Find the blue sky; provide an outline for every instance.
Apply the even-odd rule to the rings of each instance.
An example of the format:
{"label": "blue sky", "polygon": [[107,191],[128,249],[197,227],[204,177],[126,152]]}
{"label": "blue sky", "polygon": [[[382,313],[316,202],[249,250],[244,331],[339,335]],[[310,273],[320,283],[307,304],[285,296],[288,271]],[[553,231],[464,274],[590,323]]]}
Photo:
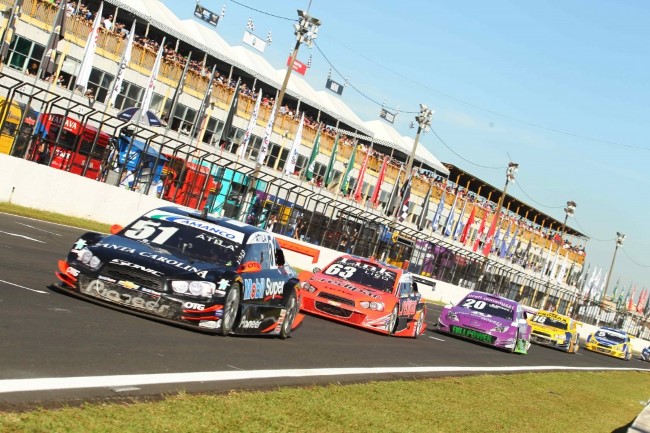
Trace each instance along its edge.
{"label": "blue sky", "polygon": [[[509,186],[508,193],[562,221],[567,199],[577,202],[575,217],[567,224],[588,235],[587,263],[608,270],[613,256],[617,231],[628,235],[618,253],[609,288],[611,292],[618,278],[626,286],[650,287],[650,243],[646,221],[650,215],[650,176],[647,169],[650,158],[646,127],[650,118],[649,41],[650,2],[631,0],[623,3],[600,0],[551,0],[543,2],[524,2],[515,0],[469,1],[414,0],[402,2],[384,0],[368,1],[311,0],[264,1],[260,0],[202,1],[202,5],[219,14],[225,4],[225,17],[215,30],[231,45],[239,45],[249,17],[253,19],[256,36],[263,38],[272,30],[273,40],[264,55],[275,68],[282,68],[294,43],[293,22],[265,14],[297,19],[296,9],[310,9],[310,14],[322,20],[316,43],[341,76],[333,71],[332,78],[342,83],[346,77],[361,93],[347,86],[341,98],[364,120],[377,119],[381,103],[401,109],[394,126],[403,134],[414,137],[416,131],[408,127],[420,102],[435,110],[431,126],[442,142],[430,131],[420,141],[442,161],[451,163],[501,188],[505,181],[505,168],[510,159],[521,166],[514,185]],[[315,89],[323,89],[330,66],[316,48],[301,47],[298,58],[305,63],[311,53],[313,65],[305,77]],[[161,0],[181,18],[192,18],[193,2]]]}

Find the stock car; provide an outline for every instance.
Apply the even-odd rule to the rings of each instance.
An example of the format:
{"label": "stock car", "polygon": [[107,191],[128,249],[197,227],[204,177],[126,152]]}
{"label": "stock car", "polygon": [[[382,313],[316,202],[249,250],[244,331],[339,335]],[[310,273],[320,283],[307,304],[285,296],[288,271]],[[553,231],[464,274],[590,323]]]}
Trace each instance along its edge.
{"label": "stock car", "polygon": [[321,270],[315,267],[314,272],[303,271],[299,276],[303,293],[302,311],[325,318],[388,335],[416,338],[425,331],[426,302],[423,300],[411,273],[397,267],[384,263],[372,258],[365,258],[348,254],[340,256]]}
{"label": "stock car", "polygon": [[517,302],[503,297],[478,291],[468,293],[457,305],[446,305],[441,312],[438,321],[438,331],[447,334],[479,342],[512,352],[526,354],[530,344],[531,329],[526,320],[526,314],[523,307]]}
{"label": "stock car", "polygon": [[602,327],[589,335],[584,346],[585,349],[629,361],[632,357],[632,347],[630,338],[626,331],[618,329],[606,327]]}
{"label": "stock car", "polygon": [[545,310],[540,310],[528,320],[531,327],[531,342],[537,344],[555,348],[571,353],[577,353],[579,348],[579,337],[576,322],[568,316]]}
{"label": "stock car", "polygon": [[124,311],[214,334],[273,335],[285,339],[301,322],[304,315],[299,313],[301,297],[297,274],[285,261],[284,254],[276,240],[269,232],[232,219],[211,216],[185,207],[168,206],[152,210],[125,227],[113,226],[110,235],[91,232],[83,234],[74,244],[64,260],[59,260],[56,275],[61,282],[53,285],[53,289]]}
{"label": "stock car", "polygon": [[643,349],[640,356],[640,359],[647,362],[650,362],[650,346],[648,346]]}

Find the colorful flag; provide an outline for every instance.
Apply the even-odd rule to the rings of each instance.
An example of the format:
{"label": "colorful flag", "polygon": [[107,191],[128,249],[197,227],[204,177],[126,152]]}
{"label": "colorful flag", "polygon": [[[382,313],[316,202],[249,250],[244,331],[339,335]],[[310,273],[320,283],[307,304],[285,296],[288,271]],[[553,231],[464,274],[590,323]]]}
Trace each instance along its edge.
{"label": "colorful flag", "polygon": [[446,190],[444,186],[443,187],[441,197],[436,210],[432,219],[432,224],[431,222],[432,229],[435,233],[438,230],[441,217],[444,210],[445,201],[446,195]]}
{"label": "colorful flag", "polygon": [[429,205],[432,188],[432,186],[430,185],[423,201],[423,209],[418,218],[417,223],[418,230],[422,231],[425,227],[427,221],[427,217],[429,210]]}
{"label": "colorful flag", "polygon": [[[167,132],[171,127],[173,122],[173,118],[180,96],[183,92],[192,54],[192,52],[189,52],[186,61],[181,77],[178,84],[175,89],[172,99],[168,116],[166,128]],[[131,34],[128,35],[131,37]]]}
{"label": "colorful flag", "polygon": [[354,199],[357,201],[361,201],[363,197],[362,198],[363,190],[363,179],[364,179],[370,155],[373,147],[367,148],[366,154],[358,175],[354,193]]}
{"label": "colorful flag", "polygon": [[[216,78],[216,63],[212,69],[205,94],[197,115],[197,123],[196,121],[191,129],[198,129],[199,131],[197,138],[198,141],[202,141],[207,127],[207,123],[209,114],[209,110],[211,103],[211,97],[213,90]],[[228,129],[232,123],[231,119]],[[224,127],[225,128],[227,124],[225,124]]]}
{"label": "colorful flag", "polygon": [[634,300],[636,293],[636,284],[635,284],[632,289],[632,292],[627,303],[627,308],[625,308],[629,311],[633,311],[634,309]]}
{"label": "colorful flag", "polygon": [[302,138],[302,134],[304,122],[304,112],[303,112],[293,141],[292,146],[287,157],[284,168],[284,173],[289,175],[294,173],[297,161],[298,153],[298,149],[301,143]]}
{"label": "colorful flag", "polygon": [[312,151],[310,155],[305,173],[305,178],[309,181],[313,179],[315,172],[315,168],[316,160],[320,150],[321,124],[318,129],[312,148]]}
{"label": "colorful flag", "polygon": [[245,157],[249,142],[250,138],[251,138],[253,129],[257,123],[257,117],[258,119],[261,104],[262,94],[262,89],[260,88],[254,107],[253,111],[250,118],[245,132],[240,145],[237,151],[237,156],[243,158]]}
{"label": "colorful flag", "polygon": [[500,215],[500,211],[501,210],[497,209],[494,214],[491,221],[486,238],[483,249],[483,253],[486,257],[491,251],[492,245],[494,241],[494,235],[498,225],[500,229],[500,221],[499,217]]}
{"label": "colorful flag", "polygon": [[[125,72],[130,61],[132,51],[135,32],[136,21],[134,21],[131,28],[129,35],[122,58],[119,64],[114,83],[107,99],[108,103],[108,106],[115,106],[117,97],[121,91]],[[169,123],[171,123],[171,116],[173,111],[170,115],[170,119]]]}
{"label": "colorful flag", "polygon": [[373,193],[371,199],[373,206],[378,206],[381,189],[381,186],[384,180],[387,167],[389,159],[389,156],[384,156],[383,162],[379,172],[377,182],[373,190]]}
{"label": "colorful flag", "polygon": [[465,214],[465,211],[468,200],[464,200],[464,203],[461,211],[459,215],[458,220],[456,223],[453,235],[453,240],[458,240],[458,239],[461,234],[463,230],[464,224],[462,221]]}
{"label": "colorful flag", "polygon": [[100,30],[103,7],[103,2],[101,2],[99,9],[95,17],[92,28],[88,36],[81,64],[80,65],[75,84],[75,87],[80,88],[82,92],[87,91],[89,79],[94,61],[96,48]]}
{"label": "colorful flag", "polygon": [[460,187],[454,197],[454,201],[453,202],[446,220],[444,231],[444,235],[446,236],[450,236],[452,232],[453,223],[455,218],[456,205],[458,197],[458,195],[460,192]]}
{"label": "colorful flag", "polygon": [[23,0],[16,0],[12,8],[5,28],[2,33],[2,37],[0,39],[0,69],[8,55],[9,47],[13,41],[16,31],[16,19],[21,16]]}
{"label": "colorful flag", "polygon": [[488,216],[486,211],[486,213],[482,219],[479,228],[473,247],[473,251],[475,252],[479,249],[480,243],[484,234],[486,222]]}
{"label": "colorful flag", "polygon": [[324,186],[328,189],[333,180],[334,172],[334,165],[336,161],[336,157],[338,149],[340,135],[337,131],[332,150],[330,156],[324,178]]}
{"label": "colorful flag", "polygon": [[347,167],[340,184],[340,190],[345,196],[348,192],[348,189],[350,178],[351,171],[354,166],[354,163],[356,155],[356,142],[353,146],[352,153],[350,160],[347,165]]}
{"label": "colorful flag", "polygon": [[59,5],[58,11],[54,21],[53,25],[41,62],[37,76],[45,80],[46,75],[52,75],[56,70],[56,53],[59,41],[65,38],[65,24],[66,18],[67,0],[63,0]]}
{"label": "colorful flag", "polygon": [[477,205],[474,203],[471,211],[462,233],[462,234],[459,241],[465,245],[468,239],[469,228],[470,229],[474,222],[476,213]]}
{"label": "colorful flag", "polygon": [[145,115],[146,112],[149,111],[151,102],[153,97],[153,93],[155,88],[155,82],[162,62],[163,52],[164,54],[165,37],[164,37],[160,46],[152,69],[149,77],[147,86],[140,106],[141,107],[140,116]]}
{"label": "colorful flag", "polygon": [[[513,249],[517,240],[518,233],[519,227],[518,225],[515,225],[515,228],[514,233],[510,242],[507,248],[506,247],[505,255],[501,257],[509,257],[513,254]],[[515,249],[514,249],[515,252],[517,250]]]}
{"label": "colorful flag", "polygon": [[408,213],[410,201],[411,188],[412,176],[409,176],[402,188],[400,192],[401,201],[401,205],[398,211],[398,218],[399,222],[403,222],[408,216]]}
{"label": "colorful flag", "polygon": [[392,217],[394,213],[394,210],[397,205],[399,199],[398,195],[399,181],[403,167],[401,165],[398,174],[392,188],[385,210],[385,214],[390,217]]}
{"label": "colorful flag", "polygon": [[263,164],[269,151],[271,135],[273,131],[273,127],[275,120],[277,105],[277,98],[276,98],[269,117],[262,142],[259,152],[257,162],[259,164]]}

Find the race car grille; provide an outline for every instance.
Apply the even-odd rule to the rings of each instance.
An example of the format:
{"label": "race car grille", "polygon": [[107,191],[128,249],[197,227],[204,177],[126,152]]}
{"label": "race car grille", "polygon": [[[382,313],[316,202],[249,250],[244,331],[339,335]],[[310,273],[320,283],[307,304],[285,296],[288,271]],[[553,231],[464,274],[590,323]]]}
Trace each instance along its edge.
{"label": "race car grille", "polygon": [[552,336],[548,333],[539,331],[533,331],[533,334],[536,335],[549,338]]}
{"label": "race car grille", "polygon": [[347,318],[352,317],[353,311],[326,303],[317,301],[316,300],[315,305],[316,309],[325,313],[329,314],[333,316]]}
{"label": "race car grille", "polygon": [[605,347],[599,346],[597,346],[595,350],[601,353],[610,354],[612,352],[611,349]]}
{"label": "race car grille", "polygon": [[355,302],[353,300],[341,297],[325,292],[319,292],[318,296],[326,299],[334,301],[354,307],[355,306]]}
{"label": "race car grille", "polygon": [[140,286],[142,286],[156,290],[161,292],[165,291],[164,287],[164,279],[142,271],[122,266],[116,266],[108,264],[103,270],[102,273],[103,276],[115,279],[117,281],[128,281]]}

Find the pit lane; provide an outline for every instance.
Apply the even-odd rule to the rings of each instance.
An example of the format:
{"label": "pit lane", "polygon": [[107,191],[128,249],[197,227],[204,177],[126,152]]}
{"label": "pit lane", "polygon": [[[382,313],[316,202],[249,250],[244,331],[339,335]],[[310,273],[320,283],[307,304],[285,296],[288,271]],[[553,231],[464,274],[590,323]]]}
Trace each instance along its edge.
{"label": "pit lane", "polygon": [[[275,387],[279,385],[301,385],[442,375],[476,374],[473,368],[535,368],[549,366],[573,368],[631,368],[648,370],[650,365],[637,359],[627,362],[582,350],[578,355],[571,355],[534,345],[526,356],[513,355],[431,331],[441,308],[436,306],[431,307],[427,320],[430,329],[418,339],[391,338],[309,316],[305,320],[303,326],[288,340],[236,337],[221,338],[194,332],[119,312],[52,291],[46,287],[53,282],[57,260],[63,257],[82,230],[0,213],[0,339],[0,408],[20,405],[162,395],[176,391],[204,392]],[[54,378],[71,386],[48,390],[43,387],[21,392],[2,392],[3,385],[15,380]],[[79,377],[154,375],[162,380],[142,383],[99,381],[88,387],[74,386]],[[397,367],[403,369],[379,372],[334,370],[325,375],[311,376],[302,369],[375,368]],[[186,381],[177,373],[218,372],[223,380],[209,380],[209,375]],[[261,370],[276,371],[294,369],[294,374],[258,376],[249,373]],[[461,372],[435,368],[417,371],[417,367],[465,367]],[[240,379],[227,376],[228,372],[248,372]],[[176,377],[181,381],[163,381],[165,377]]]}

